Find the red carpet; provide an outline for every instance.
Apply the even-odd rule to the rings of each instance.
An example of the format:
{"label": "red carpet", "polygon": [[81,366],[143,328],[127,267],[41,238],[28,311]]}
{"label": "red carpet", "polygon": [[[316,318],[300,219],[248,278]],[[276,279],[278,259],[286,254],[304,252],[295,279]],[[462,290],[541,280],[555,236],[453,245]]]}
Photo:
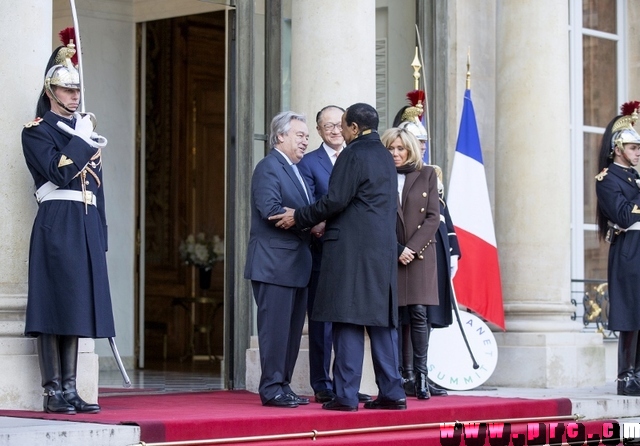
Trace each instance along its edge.
{"label": "red carpet", "polygon": [[[202,439],[258,436],[297,433],[309,433],[315,430],[320,432],[344,429],[477,420],[490,420],[506,418],[526,418],[571,415],[571,402],[567,399],[532,400],[528,399],[463,396],[450,396],[433,398],[427,401],[419,401],[414,398],[408,399],[408,409],[404,411],[368,410],[362,408],[356,413],[335,412],[322,410],[320,404],[314,403],[293,409],[262,407],[258,395],[245,391],[211,391],[175,394],[102,396],[100,400],[102,413],[90,415],[57,415],[26,411],[0,411],[0,416],[8,416],[115,424],[128,424],[139,425],[141,429],[141,440],[146,442],[179,441]],[[349,436],[348,443],[376,443],[392,441],[394,445],[413,444],[419,439],[422,444],[440,444],[440,429],[354,435]],[[324,445],[345,444],[345,437],[319,437],[316,442]],[[308,444],[310,439],[286,441],[286,445]],[[282,440],[260,444],[283,444]],[[430,437],[434,442],[425,442]],[[516,430],[515,423],[511,430]]]}

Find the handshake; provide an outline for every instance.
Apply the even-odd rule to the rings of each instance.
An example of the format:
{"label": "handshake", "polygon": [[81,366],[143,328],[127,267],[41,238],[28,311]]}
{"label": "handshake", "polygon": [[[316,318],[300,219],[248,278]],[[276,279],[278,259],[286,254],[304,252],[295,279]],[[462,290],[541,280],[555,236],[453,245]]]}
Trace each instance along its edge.
{"label": "handshake", "polygon": [[78,136],[79,137],[92,147],[99,149],[106,147],[107,143],[107,139],[104,137],[94,132],[94,124],[95,118],[92,113],[81,114],[77,112],[73,114],[76,120],[75,129],[73,129],[68,125],[62,121],[57,122],[57,126],[66,132],[74,136]]}

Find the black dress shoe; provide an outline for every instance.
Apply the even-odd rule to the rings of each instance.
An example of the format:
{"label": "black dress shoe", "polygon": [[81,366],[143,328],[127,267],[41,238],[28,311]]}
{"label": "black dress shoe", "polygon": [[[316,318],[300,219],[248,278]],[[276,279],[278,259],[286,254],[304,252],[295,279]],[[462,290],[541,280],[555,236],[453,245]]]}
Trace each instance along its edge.
{"label": "black dress shoe", "polygon": [[352,406],[344,405],[340,403],[336,400],[335,399],[330,401],[323,404],[322,408],[326,410],[346,411],[353,412],[357,411],[359,407],[355,406]]}
{"label": "black dress shoe", "polygon": [[278,407],[282,407],[293,408],[298,407],[298,403],[291,395],[287,394],[280,394],[275,397],[262,404],[265,406]]}
{"label": "black dress shoe", "polygon": [[394,400],[385,399],[381,398],[377,398],[376,400],[365,403],[364,406],[365,409],[382,409],[399,410],[403,410],[407,409],[406,400],[405,398]]}
{"label": "black dress shoe", "polygon": [[447,396],[448,392],[444,389],[438,386],[433,385],[429,382],[428,388],[431,395],[432,396]]}
{"label": "black dress shoe", "polygon": [[330,390],[326,389],[315,393],[315,402],[320,403],[325,403],[333,400],[336,396],[334,392]]}
{"label": "black dress shoe", "polygon": [[357,397],[358,395],[358,400],[360,403],[364,403],[372,401],[372,397],[369,395],[362,393],[358,392]]}
{"label": "black dress shoe", "polygon": [[636,396],[640,396],[640,383],[635,379],[633,375],[630,375],[623,378],[618,378],[617,387],[617,395]]}
{"label": "black dress shoe", "polygon": [[310,402],[309,398],[299,396],[293,392],[288,393],[288,395],[294,399],[297,403],[299,405],[306,405],[310,403]]}

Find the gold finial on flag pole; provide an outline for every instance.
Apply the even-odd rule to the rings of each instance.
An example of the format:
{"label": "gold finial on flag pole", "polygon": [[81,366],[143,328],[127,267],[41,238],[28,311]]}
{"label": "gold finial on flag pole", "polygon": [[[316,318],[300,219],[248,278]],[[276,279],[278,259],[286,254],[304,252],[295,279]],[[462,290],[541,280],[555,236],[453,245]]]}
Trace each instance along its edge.
{"label": "gold finial on flag pole", "polygon": [[469,90],[470,90],[471,75],[470,70],[470,46],[468,50],[467,60],[467,64],[466,83],[466,89]]}
{"label": "gold finial on flag pole", "polygon": [[419,90],[419,88],[420,70],[422,66],[419,59],[418,52],[418,48],[416,45],[415,51],[415,55],[411,65],[414,70],[413,76],[414,78],[414,90]]}

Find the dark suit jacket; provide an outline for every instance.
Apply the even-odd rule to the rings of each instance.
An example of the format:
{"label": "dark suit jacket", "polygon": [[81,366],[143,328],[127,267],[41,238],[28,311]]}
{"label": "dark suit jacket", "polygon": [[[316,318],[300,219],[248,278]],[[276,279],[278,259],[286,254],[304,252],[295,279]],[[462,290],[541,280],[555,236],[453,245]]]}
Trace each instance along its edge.
{"label": "dark suit jacket", "polygon": [[290,287],[307,287],[310,276],[312,261],[309,245],[310,241],[310,234],[308,230],[298,230],[294,228],[287,230],[276,228],[275,221],[268,221],[268,217],[285,212],[283,207],[298,208],[308,204],[304,191],[292,168],[282,154],[273,149],[268,155],[257,164],[252,177],[251,216],[251,228],[244,274],[245,279]]}
{"label": "dark suit jacket", "polygon": [[310,206],[297,209],[295,213],[296,224],[302,228],[309,227],[323,220],[327,221],[324,238],[321,270],[312,319],[320,321],[349,323],[368,326],[390,327],[397,325],[397,243],[395,234],[397,203],[397,175],[392,156],[381,142],[377,132],[358,137],[341,152],[330,177],[328,194]]}
{"label": "dark suit jacket", "polygon": [[298,163],[298,167],[302,175],[310,186],[315,202],[328,193],[329,178],[333,169],[333,165],[322,144],[319,148],[305,155],[302,160]]}
{"label": "dark suit jacket", "polygon": [[[312,192],[315,202],[327,195],[330,176],[334,166],[322,144],[319,148],[305,155],[298,165],[300,172],[309,186]],[[313,271],[320,271],[322,254],[322,246],[323,238],[320,239],[313,237],[311,245],[313,261]]]}

